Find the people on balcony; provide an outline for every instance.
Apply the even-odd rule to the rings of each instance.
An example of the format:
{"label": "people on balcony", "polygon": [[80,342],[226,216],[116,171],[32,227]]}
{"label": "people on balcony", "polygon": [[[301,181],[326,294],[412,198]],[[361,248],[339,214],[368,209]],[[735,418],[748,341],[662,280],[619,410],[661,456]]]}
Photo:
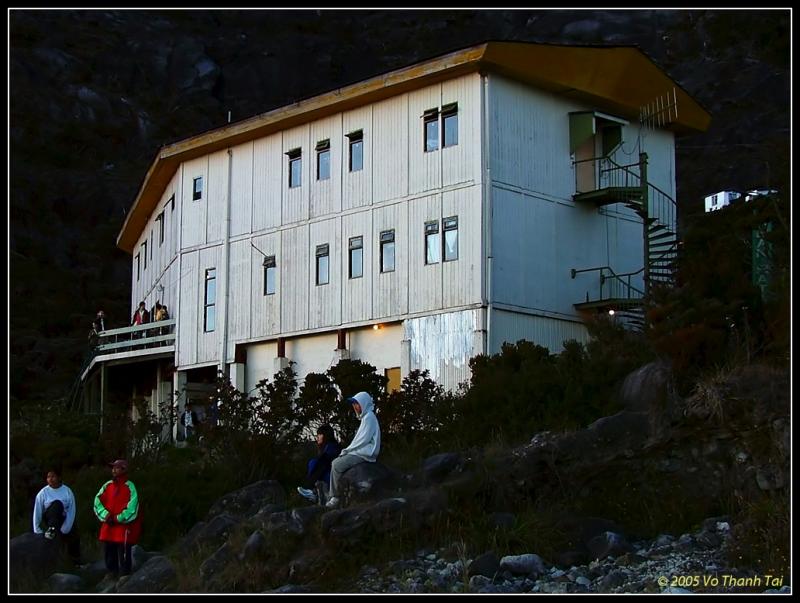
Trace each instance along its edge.
{"label": "people on balcony", "polygon": [[134,312],[132,320],[131,325],[140,325],[145,324],[150,322],[150,314],[146,308],[146,305],[144,301],[141,301],[136,311]]}
{"label": "people on balcony", "polygon": [[[135,326],[146,324],[150,322],[150,314],[146,308],[146,305],[144,301],[141,301],[136,311],[134,312],[131,324]],[[135,335],[135,337],[140,338],[144,337],[147,334],[143,331],[142,331]]]}

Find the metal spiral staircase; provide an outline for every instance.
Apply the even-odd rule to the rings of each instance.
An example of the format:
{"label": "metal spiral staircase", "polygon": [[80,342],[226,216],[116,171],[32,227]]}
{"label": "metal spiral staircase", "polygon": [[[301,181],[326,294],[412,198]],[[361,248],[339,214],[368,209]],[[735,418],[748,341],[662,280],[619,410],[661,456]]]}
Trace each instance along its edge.
{"label": "metal spiral staircase", "polygon": [[590,203],[598,207],[614,204],[622,204],[631,209],[643,220],[643,267],[636,271],[618,274],[609,266],[575,269],[571,269],[571,278],[575,278],[580,274],[599,276],[599,287],[593,287],[594,296],[587,292],[585,301],[573,305],[580,311],[607,312],[613,310],[617,319],[639,331],[645,327],[644,305],[654,287],[670,287],[674,285],[674,265],[678,250],[676,202],[672,197],[647,180],[647,153],[641,153],[637,163],[622,166],[609,157],[594,158],[575,162],[576,168],[581,164],[586,164],[583,169],[592,169],[595,186],[590,190],[579,190],[572,198],[579,203]]}

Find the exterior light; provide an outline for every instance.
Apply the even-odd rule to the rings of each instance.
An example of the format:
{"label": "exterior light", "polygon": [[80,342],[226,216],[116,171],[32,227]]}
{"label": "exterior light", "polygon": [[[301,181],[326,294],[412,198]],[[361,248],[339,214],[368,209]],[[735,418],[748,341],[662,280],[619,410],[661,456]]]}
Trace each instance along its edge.
{"label": "exterior light", "polygon": [[615,310],[613,309],[609,309],[608,313],[610,316],[614,316],[615,314]]}
{"label": "exterior light", "polygon": [[373,326],[373,330],[377,330],[376,331],[383,328],[383,325],[381,324],[374,324]]}

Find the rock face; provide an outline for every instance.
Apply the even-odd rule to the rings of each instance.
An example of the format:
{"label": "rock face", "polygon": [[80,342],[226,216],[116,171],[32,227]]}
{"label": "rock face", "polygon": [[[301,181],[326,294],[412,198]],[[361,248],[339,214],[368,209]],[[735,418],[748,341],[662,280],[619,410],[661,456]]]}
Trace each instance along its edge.
{"label": "rock face", "polygon": [[254,515],[264,504],[283,504],[286,497],[283,487],[277,482],[273,480],[263,480],[244,487],[223,497],[214,503],[206,516],[210,519],[223,513],[237,518]]}
{"label": "rock face", "polygon": [[177,576],[175,567],[167,556],[157,555],[147,560],[142,567],[128,578],[123,585],[118,588],[118,593],[164,593],[173,592]]}

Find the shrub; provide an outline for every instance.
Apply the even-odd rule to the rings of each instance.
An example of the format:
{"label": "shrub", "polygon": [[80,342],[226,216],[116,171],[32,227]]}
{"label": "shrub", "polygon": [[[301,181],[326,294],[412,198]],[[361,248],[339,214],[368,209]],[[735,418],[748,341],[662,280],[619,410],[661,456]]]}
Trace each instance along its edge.
{"label": "shrub", "polygon": [[728,563],[733,567],[741,568],[745,567],[754,569],[762,574],[768,574],[778,577],[790,575],[790,509],[788,491],[779,491],[765,494],[758,500],[746,503],[742,511],[735,519],[726,553]]}

